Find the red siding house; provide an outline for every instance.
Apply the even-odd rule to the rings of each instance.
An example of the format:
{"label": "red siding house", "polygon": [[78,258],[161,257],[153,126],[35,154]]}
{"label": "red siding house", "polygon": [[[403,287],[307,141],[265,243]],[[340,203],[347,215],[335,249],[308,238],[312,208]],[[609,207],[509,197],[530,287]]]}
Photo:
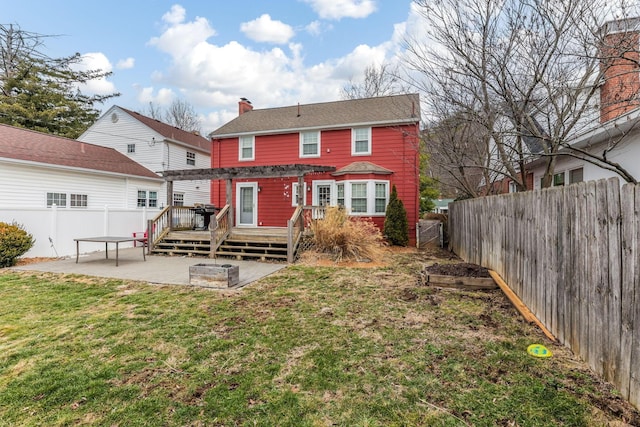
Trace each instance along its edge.
{"label": "red siding house", "polygon": [[391,188],[394,184],[407,211],[411,240],[415,243],[415,229],[419,214],[419,96],[411,94],[262,109],[254,109],[250,102],[243,98],[239,103],[239,116],[210,134],[212,141],[211,168],[232,168],[291,165],[308,165],[334,167],[334,172],[308,173],[301,190],[298,177],[236,179],[233,184],[231,197],[227,198],[225,180],[213,180],[211,184],[211,203],[224,207],[226,200],[231,200],[235,208],[234,222],[237,227],[285,227],[298,204],[298,193],[302,191],[302,204],[316,206],[342,205],[353,216],[370,218],[382,229]]}

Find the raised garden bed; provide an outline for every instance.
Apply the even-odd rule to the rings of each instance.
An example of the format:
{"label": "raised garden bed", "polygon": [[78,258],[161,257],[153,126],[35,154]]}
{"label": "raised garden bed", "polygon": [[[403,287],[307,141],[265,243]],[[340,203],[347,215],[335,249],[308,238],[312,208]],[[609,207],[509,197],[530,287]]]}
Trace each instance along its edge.
{"label": "raised garden bed", "polygon": [[239,281],[239,266],[235,266],[230,264],[212,264],[202,263],[200,264],[196,264],[189,267],[189,280],[191,285],[214,288],[230,288],[238,285]]}
{"label": "raised garden bed", "polygon": [[431,286],[471,290],[486,290],[497,289],[498,285],[490,275],[488,269],[475,264],[467,263],[461,263],[441,264],[437,263],[425,267],[423,272],[425,285]]}

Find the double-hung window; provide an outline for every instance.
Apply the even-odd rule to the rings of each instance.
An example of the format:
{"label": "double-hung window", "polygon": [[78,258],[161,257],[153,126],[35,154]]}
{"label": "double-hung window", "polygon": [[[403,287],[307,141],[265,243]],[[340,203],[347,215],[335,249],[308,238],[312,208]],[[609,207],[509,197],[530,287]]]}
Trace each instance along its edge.
{"label": "double-hung window", "polygon": [[157,192],[155,191],[138,190],[137,207],[148,207],[152,208],[158,206],[157,196]]}
{"label": "double-hung window", "polygon": [[344,183],[337,183],[336,186],[336,190],[337,198],[336,202],[339,207],[344,207],[345,205],[345,190]]}
{"label": "double-hung window", "polygon": [[374,212],[378,214],[385,213],[387,202],[387,183],[375,182],[375,189]]}
{"label": "double-hung window", "polygon": [[371,127],[365,128],[356,128],[352,129],[352,156],[365,155],[371,155]]}
{"label": "double-hung window", "polygon": [[66,207],[66,193],[57,193],[49,192],[47,193],[47,197],[46,204],[47,202],[47,207],[52,207],[54,204],[58,207]]}
{"label": "double-hung window", "polygon": [[309,131],[307,132],[300,132],[300,157],[320,157],[320,131]]}
{"label": "double-hung window", "polygon": [[85,194],[70,194],[70,207],[75,208],[86,208],[88,205],[88,196]]}
{"label": "double-hung window", "polygon": [[577,168],[579,169],[574,169],[570,171],[569,172],[569,183],[571,184],[581,182],[583,181],[583,168]]}
{"label": "double-hung window", "polygon": [[244,161],[255,160],[255,136],[241,136],[239,139],[239,160]]}
{"label": "double-hung window", "polygon": [[[296,182],[292,184],[292,206],[298,206],[298,198],[300,187],[298,182]],[[305,182],[303,186],[302,201],[303,205],[307,204],[306,203],[306,193],[307,185]]]}
{"label": "double-hung window", "polygon": [[186,155],[186,164],[188,165],[195,166],[196,160],[196,154],[193,152],[188,152],[187,150]]}
{"label": "double-hung window", "polygon": [[351,183],[351,213],[367,213],[367,182],[359,182],[357,183]]}

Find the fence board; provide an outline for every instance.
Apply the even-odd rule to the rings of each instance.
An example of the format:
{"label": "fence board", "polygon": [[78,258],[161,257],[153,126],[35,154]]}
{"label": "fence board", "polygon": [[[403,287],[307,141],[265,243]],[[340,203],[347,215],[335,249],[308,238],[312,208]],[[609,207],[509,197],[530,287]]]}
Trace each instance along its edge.
{"label": "fence board", "polygon": [[630,290],[627,294],[631,299],[626,303],[631,306],[628,310],[630,316],[629,320],[631,325],[629,332],[632,338],[630,355],[629,396],[629,401],[637,406],[640,406],[640,224],[638,220],[640,217],[640,186],[635,186],[634,191],[634,224],[635,228],[633,231],[634,237],[634,241],[632,257],[624,260],[635,265],[635,273],[633,277],[633,283],[630,282],[627,284],[633,288],[633,295]]}
{"label": "fence board", "polygon": [[479,263],[496,271],[519,297],[555,336],[589,364],[594,371],[613,383],[632,404],[640,406],[640,186],[626,185],[621,190],[617,179],[610,179],[533,192],[497,196],[452,203],[449,221],[451,249],[467,261]]}
{"label": "fence board", "polygon": [[634,257],[637,252],[636,226],[632,220],[637,213],[635,207],[634,186],[627,184],[621,188],[621,243],[622,253],[621,308],[621,329],[620,350],[621,358],[618,370],[619,377],[618,388],[623,397],[628,398],[631,372],[631,360],[634,325],[634,307],[635,291],[634,283],[637,273]]}
{"label": "fence board", "polygon": [[622,260],[621,241],[621,207],[619,182],[609,179],[607,183],[607,202],[608,245],[607,249],[608,259],[608,276],[607,281],[608,285],[607,304],[605,308],[607,330],[602,331],[606,335],[603,366],[605,379],[614,383],[619,383],[618,371],[620,362],[621,338],[621,264]]}

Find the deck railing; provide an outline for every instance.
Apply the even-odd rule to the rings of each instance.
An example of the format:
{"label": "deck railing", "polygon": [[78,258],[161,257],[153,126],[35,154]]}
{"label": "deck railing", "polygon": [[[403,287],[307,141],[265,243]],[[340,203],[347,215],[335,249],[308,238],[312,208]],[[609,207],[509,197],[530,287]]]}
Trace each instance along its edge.
{"label": "deck railing", "polygon": [[290,264],[295,260],[295,256],[301,241],[304,231],[308,229],[313,221],[324,218],[325,214],[325,206],[299,206],[294,212],[292,216],[288,221],[287,252],[287,259]]}
{"label": "deck railing", "polygon": [[304,210],[302,206],[298,206],[291,217],[288,221],[287,226],[288,231],[287,234],[287,263],[293,263],[296,251],[300,242],[305,226],[305,221]]}
{"label": "deck railing", "polygon": [[215,226],[213,220],[210,223],[211,241],[210,248],[210,258],[215,258],[215,253],[224,240],[228,237],[231,231],[230,222],[230,211],[231,213],[230,205],[225,205],[215,217]]}
{"label": "deck railing", "polygon": [[190,206],[166,206],[155,218],[148,220],[147,231],[146,235],[147,237],[148,252],[150,253],[153,249],[154,245],[158,243],[166,234],[173,230],[179,230],[192,229],[195,225],[195,213]]}

